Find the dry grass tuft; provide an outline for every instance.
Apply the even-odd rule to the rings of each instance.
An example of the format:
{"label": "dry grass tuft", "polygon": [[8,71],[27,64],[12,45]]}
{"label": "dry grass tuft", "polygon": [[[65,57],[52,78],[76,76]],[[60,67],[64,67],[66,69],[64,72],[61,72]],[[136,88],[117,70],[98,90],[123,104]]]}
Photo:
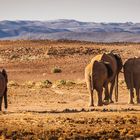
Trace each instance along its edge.
{"label": "dry grass tuft", "polygon": [[9,81],[8,83],[8,87],[16,87],[20,86],[17,82],[13,81]]}
{"label": "dry grass tuft", "polygon": [[67,86],[72,86],[76,84],[76,82],[69,80],[61,80],[63,79],[56,81],[54,82],[52,87],[56,87]]}

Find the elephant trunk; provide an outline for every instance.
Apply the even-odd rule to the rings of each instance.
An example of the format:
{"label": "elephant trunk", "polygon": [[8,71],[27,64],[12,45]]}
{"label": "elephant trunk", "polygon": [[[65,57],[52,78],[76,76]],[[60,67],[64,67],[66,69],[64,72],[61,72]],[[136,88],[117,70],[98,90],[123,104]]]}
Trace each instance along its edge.
{"label": "elephant trunk", "polygon": [[7,99],[7,86],[4,93],[4,98],[5,108],[6,110],[8,106]]}

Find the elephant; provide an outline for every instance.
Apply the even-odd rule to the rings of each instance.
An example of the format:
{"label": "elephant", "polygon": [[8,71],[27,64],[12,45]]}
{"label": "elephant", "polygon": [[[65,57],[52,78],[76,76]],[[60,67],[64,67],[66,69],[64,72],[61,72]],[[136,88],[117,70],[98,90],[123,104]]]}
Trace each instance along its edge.
{"label": "elephant", "polygon": [[5,69],[4,68],[1,72],[0,70],[0,112],[2,109],[2,101],[4,96],[5,108],[6,110],[8,106],[7,99],[7,89],[8,77],[7,73]]}
{"label": "elephant", "polygon": [[[108,52],[110,53],[106,53],[95,56],[91,61],[92,64],[95,60],[102,60],[102,61],[110,63],[111,68],[113,72],[112,76],[107,79],[107,83],[110,83],[111,84],[110,89],[109,91],[108,86],[108,84],[106,84],[107,86],[105,89],[105,96],[104,100],[110,101],[111,103],[115,102],[112,100],[112,95],[114,87],[115,86],[115,101],[117,102],[118,100],[118,79],[119,73],[121,70],[123,65],[121,57],[119,56],[120,55],[112,52]],[[116,81],[116,85],[115,85],[115,81]]]}
{"label": "elephant", "polygon": [[136,99],[137,103],[140,103],[140,57],[138,58],[134,57],[136,58],[130,58],[125,62],[123,67],[124,69],[124,77],[127,87],[130,91],[130,92],[129,96],[130,95],[128,103],[130,104],[134,104],[133,97],[134,99],[134,88],[136,92]]}
{"label": "elephant", "polygon": [[[118,102],[118,83],[119,81],[118,81],[119,74],[121,72],[121,69],[123,68],[123,62],[122,62],[122,59],[121,56],[118,54],[117,53],[112,53],[111,51],[110,55],[116,59],[116,62],[117,62],[117,71],[116,71],[115,79],[116,79],[116,86],[115,86],[115,101]],[[111,95],[111,99],[112,99],[112,95]],[[112,94],[112,93],[111,93]]]}
{"label": "elephant", "polygon": [[110,102],[113,103],[114,101],[112,100],[112,96],[114,87],[115,85],[115,101],[118,102],[118,77],[121,70],[123,66],[122,60],[120,56],[118,55],[120,54],[116,54],[112,52],[111,52],[107,54],[102,56],[103,61],[105,61],[111,63],[111,67],[113,72],[112,78],[111,76],[109,80],[108,78],[109,83],[111,84],[110,89],[109,96],[110,94]]}
{"label": "elephant", "polygon": [[97,91],[98,95],[98,104],[96,105],[101,106],[103,105],[102,96],[103,87],[106,88],[108,83],[107,84],[107,79],[109,79],[112,75],[113,73],[109,63],[108,63],[101,61],[100,60],[101,55],[99,55],[94,58],[93,57],[94,61],[90,62],[86,67],[85,70],[85,79],[87,86],[87,88],[90,94],[90,106],[94,106],[93,94],[94,88]]}
{"label": "elephant", "polygon": [[[112,95],[114,87],[115,85],[115,99],[117,103],[118,99],[118,77],[119,73],[121,70],[123,65],[121,57],[120,58],[119,54],[116,54],[112,52],[108,52],[110,53],[106,53],[99,55],[98,55],[90,61],[92,62],[96,60],[94,59],[102,60],[102,61],[110,63],[111,68],[113,72],[112,76],[107,79],[107,82],[110,83],[110,89],[108,93],[108,85],[105,89],[105,96],[104,100],[108,100],[106,101],[110,100],[111,103],[115,102],[112,100]],[[116,82],[116,86],[115,84]]]}

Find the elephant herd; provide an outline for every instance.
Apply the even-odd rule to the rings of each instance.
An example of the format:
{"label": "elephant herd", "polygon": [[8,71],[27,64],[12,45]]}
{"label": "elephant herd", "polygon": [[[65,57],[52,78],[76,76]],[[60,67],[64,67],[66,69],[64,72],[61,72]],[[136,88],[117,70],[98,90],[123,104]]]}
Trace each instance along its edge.
{"label": "elephant herd", "polygon": [[[113,90],[115,90],[115,101],[118,102],[118,80],[119,72],[120,74],[122,67],[124,70],[124,77],[127,87],[130,91],[130,95],[129,102],[130,104],[134,104],[134,88],[136,91],[136,102],[140,104],[140,58],[136,58],[136,57],[128,59],[123,65],[122,59],[121,59],[120,55],[112,52],[108,53],[106,53],[95,56],[86,67],[85,70],[85,78],[87,86],[87,88],[90,94],[90,106],[94,106],[93,94],[94,88],[97,92],[98,94],[98,101],[97,105],[100,106],[104,104],[113,103],[112,96]],[[8,78],[7,73],[5,69],[3,69],[0,73],[0,112],[1,110],[3,97],[4,99],[5,105],[5,109],[7,109],[7,88]],[[104,92],[104,100],[102,96],[102,94],[103,96],[103,88],[105,89]]]}
{"label": "elephant herd", "polygon": [[[136,102],[139,103],[140,103],[140,58],[131,58],[126,61],[123,66],[123,64],[122,60],[120,56],[121,55],[111,52],[110,53],[106,53],[95,56],[86,67],[85,70],[85,79],[90,96],[90,106],[94,106],[93,94],[94,88],[97,92],[98,98],[97,106],[101,106],[104,104],[113,103],[112,96],[113,90],[115,90],[115,101],[118,102],[118,80],[119,72],[120,74],[122,67],[124,70],[124,77],[127,87],[130,91],[130,95],[129,102],[130,104],[134,104],[134,100],[133,102],[134,96],[134,88],[136,91]],[[103,87],[104,89],[104,100],[103,97]],[[110,87],[109,89],[109,85],[110,83]]]}

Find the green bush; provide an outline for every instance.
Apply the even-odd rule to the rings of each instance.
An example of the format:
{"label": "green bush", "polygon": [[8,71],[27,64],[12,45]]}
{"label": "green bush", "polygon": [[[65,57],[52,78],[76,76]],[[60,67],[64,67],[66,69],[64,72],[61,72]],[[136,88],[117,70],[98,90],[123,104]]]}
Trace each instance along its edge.
{"label": "green bush", "polygon": [[52,73],[61,73],[62,71],[60,68],[56,67],[52,69]]}

